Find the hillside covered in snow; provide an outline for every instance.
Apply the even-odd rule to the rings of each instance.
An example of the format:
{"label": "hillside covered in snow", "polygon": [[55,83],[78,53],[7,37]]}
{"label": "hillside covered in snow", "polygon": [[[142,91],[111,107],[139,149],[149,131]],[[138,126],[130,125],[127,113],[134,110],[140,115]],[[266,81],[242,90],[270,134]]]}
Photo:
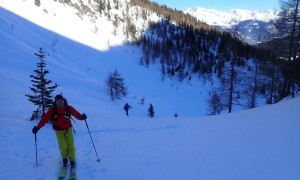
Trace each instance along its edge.
{"label": "hillside covered in snow", "polygon": [[[48,78],[59,85],[54,94],[62,93],[68,100],[69,104],[88,116],[87,120],[96,149],[101,159],[100,165],[96,160],[96,155],[85,123],[81,121],[74,122],[77,163],[77,178],[82,179],[99,179],[114,180],[129,179],[133,180],[174,179],[211,179],[240,180],[266,179],[279,180],[286,179],[299,180],[300,157],[299,152],[300,144],[299,97],[292,99],[288,98],[274,105],[262,106],[254,109],[215,116],[205,116],[208,112],[207,101],[210,96],[209,91],[213,84],[194,78],[187,83],[167,78],[162,82],[157,66],[150,66],[146,69],[138,63],[142,53],[140,48],[124,41],[125,37],[114,35],[110,30],[111,24],[104,19],[98,19],[100,23],[97,32],[94,24],[72,15],[74,10],[61,6],[54,6],[50,9],[40,9],[31,1],[12,0],[8,1],[0,1],[0,84],[0,113],[1,117],[0,132],[0,173],[0,179],[24,179],[41,180],[56,179],[61,161],[55,135],[49,123],[37,133],[37,167],[35,159],[35,140],[31,130],[39,121],[30,121],[31,113],[35,108],[24,95],[30,93],[30,76],[35,68],[37,60],[34,55],[40,47],[45,48],[47,68],[50,72]],[[129,93],[127,97],[113,102],[105,90],[105,80],[108,74],[116,68],[125,78]],[[148,117],[147,112],[150,102],[154,106],[155,118]],[[133,107],[126,117],[123,107],[126,102]],[[173,117],[176,112],[179,117]],[[144,104],[140,103],[144,97]]]}

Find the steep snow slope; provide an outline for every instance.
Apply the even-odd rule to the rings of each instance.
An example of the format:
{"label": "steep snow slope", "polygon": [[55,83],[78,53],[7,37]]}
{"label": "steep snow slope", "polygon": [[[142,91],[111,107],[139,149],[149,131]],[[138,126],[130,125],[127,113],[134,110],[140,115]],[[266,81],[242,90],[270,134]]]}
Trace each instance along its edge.
{"label": "steep snow slope", "polygon": [[[270,106],[220,116],[198,117],[206,113],[205,102],[208,85],[194,81],[187,85],[169,81],[161,82],[160,77],[155,75],[157,69],[151,68],[147,71],[142,67],[138,65],[137,58],[141,56],[137,48],[126,45],[114,46],[101,51],[71,40],[58,34],[42,28],[0,7],[0,52],[1,56],[0,65],[0,113],[1,117],[0,130],[0,179],[56,179],[60,158],[54,133],[50,125],[47,125],[37,133],[38,167],[35,163],[35,148],[34,137],[30,130],[38,121],[28,121],[33,108],[24,95],[29,92],[30,80],[29,76],[35,67],[36,59],[33,54],[42,46],[49,55],[47,59],[47,67],[50,71],[49,78],[60,85],[56,93],[62,92],[79,111],[87,113],[89,126],[96,149],[102,160],[100,164],[96,162],[96,156],[85,123],[79,121],[73,124],[76,131],[75,139],[79,179],[104,179],[108,180],[129,179],[133,180],[174,179],[223,179],[227,180],[242,179],[246,180],[261,179],[279,180],[283,179],[296,180],[300,179],[299,171],[300,165],[299,142],[300,130],[299,111],[300,101],[299,97]],[[128,97],[120,101],[112,102],[105,92],[104,81],[109,71],[117,68],[126,79],[130,93]],[[155,110],[155,118],[151,119],[147,117],[148,103],[153,103]],[[125,116],[122,107],[126,101],[133,106],[129,117]],[[139,105],[141,97],[145,97],[145,105]],[[179,114],[179,118],[172,117],[176,110]]]}

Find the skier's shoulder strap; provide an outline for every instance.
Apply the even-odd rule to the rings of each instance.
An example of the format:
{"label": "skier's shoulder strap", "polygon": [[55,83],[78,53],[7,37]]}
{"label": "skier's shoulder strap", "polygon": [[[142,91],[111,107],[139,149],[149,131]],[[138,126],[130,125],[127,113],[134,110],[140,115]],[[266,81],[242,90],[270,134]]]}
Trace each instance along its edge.
{"label": "skier's shoulder strap", "polygon": [[[65,101],[65,111],[64,116],[71,117],[70,108],[69,104],[68,106],[66,99]],[[57,111],[57,107],[55,103],[53,103],[52,110],[52,116],[53,118],[57,118],[58,114]]]}
{"label": "skier's shoulder strap", "polygon": [[56,104],[57,103],[53,102],[52,111],[52,118],[56,119],[57,117],[57,109]]}
{"label": "skier's shoulder strap", "polygon": [[70,106],[68,104],[66,99],[64,99],[65,103],[65,116],[66,116],[70,118],[71,116],[70,110]]}

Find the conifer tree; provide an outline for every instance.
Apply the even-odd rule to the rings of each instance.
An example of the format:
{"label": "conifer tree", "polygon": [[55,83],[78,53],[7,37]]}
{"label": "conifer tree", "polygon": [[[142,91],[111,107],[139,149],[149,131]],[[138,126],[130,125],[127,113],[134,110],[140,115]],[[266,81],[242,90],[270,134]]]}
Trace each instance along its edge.
{"label": "conifer tree", "polygon": [[47,108],[49,108],[52,104],[52,93],[58,86],[57,84],[51,85],[52,81],[46,79],[46,75],[50,72],[49,71],[45,69],[46,65],[45,60],[46,56],[44,51],[41,47],[38,51],[38,53],[34,53],[35,55],[39,60],[37,63],[37,69],[34,70],[35,75],[30,75],[31,81],[33,83],[31,88],[30,89],[32,92],[32,94],[27,94],[28,100],[34,104],[37,108],[33,113],[31,119],[32,120],[33,120],[39,116],[40,114],[44,115]]}
{"label": "conifer tree", "polygon": [[152,104],[151,103],[148,109],[148,116],[152,118],[154,117],[154,109]]}

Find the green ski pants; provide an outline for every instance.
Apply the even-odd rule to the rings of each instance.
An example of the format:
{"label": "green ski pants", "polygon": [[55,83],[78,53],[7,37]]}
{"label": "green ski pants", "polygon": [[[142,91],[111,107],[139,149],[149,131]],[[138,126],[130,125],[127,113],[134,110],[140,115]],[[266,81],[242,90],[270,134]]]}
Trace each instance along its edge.
{"label": "green ski pants", "polygon": [[72,127],[69,128],[65,130],[62,130],[58,131],[58,130],[55,131],[57,139],[57,140],[59,147],[60,153],[63,159],[69,159],[70,161],[74,161],[76,157],[75,156],[75,151],[74,140]]}

